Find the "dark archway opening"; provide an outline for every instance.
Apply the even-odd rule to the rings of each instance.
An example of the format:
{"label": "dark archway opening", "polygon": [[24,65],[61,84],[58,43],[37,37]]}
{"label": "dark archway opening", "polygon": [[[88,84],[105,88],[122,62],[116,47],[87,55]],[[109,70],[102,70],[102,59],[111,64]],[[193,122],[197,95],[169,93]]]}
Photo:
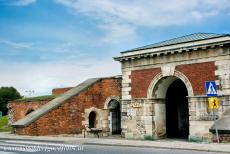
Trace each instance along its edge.
{"label": "dark archway opening", "polygon": [[108,109],[110,110],[110,114],[111,120],[110,118],[111,125],[110,125],[112,130],[112,132],[111,130],[112,134],[120,134],[121,132],[121,118],[120,103],[117,101],[115,100],[111,100],[113,101],[110,101],[108,105]]}
{"label": "dark archway opening", "polygon": [[91,113],[90,111],[89,118],[89,128],[96,128],[96,114],[93,110]]}
{"label": "dark archway opening", "polygon": [[33,112],[35,110],[33,109],[29,109],[26,113],[25,115],[27,115]]}
{"label": "dark archway opening", "polygon": [[186,96],[188,96],[187,88],[186,87],[184,83],[179,79],[178,79],[174,81],[169,87],[166,94],[166,133],[168,138],[188,138],[189,132],[189,116],[188,101]]}

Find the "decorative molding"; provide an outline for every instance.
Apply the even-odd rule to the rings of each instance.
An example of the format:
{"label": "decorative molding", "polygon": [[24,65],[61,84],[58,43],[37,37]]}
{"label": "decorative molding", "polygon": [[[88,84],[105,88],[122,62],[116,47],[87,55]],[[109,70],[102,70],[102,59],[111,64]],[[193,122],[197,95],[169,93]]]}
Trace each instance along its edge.
{"label": "decorative molding", "polygon": [[133,102],[129,105],[133,108],[142,108],[143,107],[142,103],[137,102]]}
{"label": "decorative molding", "polygon": [[121,101],[120,97],[118,96],[111,96],[107,98],[104,104],[104,109],[108,109],[108,106],[109,102],[112,102],[110,101],[115,100],[120,103]]}
{"label": "decorative molding", "polygon": [[175,71],[175,65],[170,65],[166,64],[166,65],[161,66],[161,70],[162,74],[164,77],[169,76],[173,76]]}
{"label": "decorative molding", "polygon": [[147,92],[147,98],[149,98],[150,99],[154,97],[152,95],[157,83],[163,78],[173,76],[178,78],[182,80],[186,87],[188,92],[188,96],[190,97],[194,96],[193,91],[192,85],[187,77],[182,73],[178,71],[174,71],[174,74],[173,75],[165,76],[164,76],[162,72],[157,74],[153,79],[150,84]]}

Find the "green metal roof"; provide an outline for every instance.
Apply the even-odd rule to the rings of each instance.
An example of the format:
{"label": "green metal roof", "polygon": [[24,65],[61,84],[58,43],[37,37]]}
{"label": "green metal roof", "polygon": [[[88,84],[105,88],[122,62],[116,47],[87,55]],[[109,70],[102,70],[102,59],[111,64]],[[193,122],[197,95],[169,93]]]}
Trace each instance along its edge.
{"label": "green metal roof", "polygon": [[122,52],[123,53],[135,51],[140,50],[148,49],[153,48],[157,48],[159,47],[173,45],[183,43],[191,42],[196,41],[209,39],[214,38],[222,37],[226,36],[230,36],[230,35],[226,34],[221,34],[205,33],[196,33],[188,35],[187,35],[164,41],[157,43],[152,44],[145,46],[136,48]]}

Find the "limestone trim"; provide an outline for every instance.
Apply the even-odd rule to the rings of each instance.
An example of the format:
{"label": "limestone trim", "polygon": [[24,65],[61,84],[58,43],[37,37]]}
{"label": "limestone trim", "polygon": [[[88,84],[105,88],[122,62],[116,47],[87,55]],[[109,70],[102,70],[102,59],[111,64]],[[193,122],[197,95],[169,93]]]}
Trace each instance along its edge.
{"label": "limestone trim", "polygon": [[112,97],[108,97],[105,102],[104,105],[104,109],[108,109],[108,106],[109,102],[112,102],[110,101],[115,100],[120,103],[120,101],[121,101],[119,96],[110,96]]}
{"label": "limestone trim", "polygon": [[[139,63],[135,65],[131,64],[126,66],[122,68],[123,71],[127,70],[131,70],[129,69],[132,68],[132,70],[146,69],[156,67],[161,67],[163,63],[164,64],[167,63],[169,65],[173,64],[177,65],[186,64],[200,63],[214,61],[229,60],[229,53],[227,53],[225,54],[214,55],[210,56],[211,55],[202,56],[196,57],[198,56],[191,57],[190,55],[190,58],[176,58],[172,58],[172,60],[168,60],[168,58],[166,62],[164,59],[163,59],[159,57],[155,59],[148,63],[144,62],[146,63],[139,64]],[[144,59],[139,59],[142,60]],[[196,53],[197,55],[197,52]]]}
{"label": "limestone trim", "polygon": [[[192,85],[187,77],[182,73],[178,71],[175,71],[173,76],[171,76],[172,77],[176,77],[183,81],[183,82],[185,85],[187,89],[188,93],[188,95],[189,97],[194,96],[193,91]],[[165,76],[161,73],[163,72],[161,72],[157,74],[153,79],[150,84],[148,88],[147,94],[147,98],[151,99],[154,96],[152,96],[154,89],[156,86],[156,85],[161,79],[166,77],[170,77],[170,76]]]}
{"label": "limestone trim", "polygon": [[92,108],[85,109],[84,115],[85,114],[84,116],[85,120],[83,124],[86,128],[89,126],[89,116],[91,112],[95,112],[96,116],[96,125],[95,123],[96,127],[97,128],[101,128],[102,127],[100,121],[100,119],[102,116],[100,111],[102,110],[94,107],[90,107]]}
{"label": "limestone trim", "polygon": [[165,76],[173,76],[173,75],[175,71],[175,65],[171,64],[170,65],[166,64],[161,66],[161,71],[164,77]]}
{"label": "limestone trim", "polygon": [[121,53],[123,55],[120,57],[116,57],[115,60],[119,60],[121,57],[124,58],[126,57],[124,56],[131,56],[140,54],[156,52],[162,51],[166,51],[178,49],[182,49],[186,50],[188,48],[193,48],[191,47],[197,48],[199,46],[203,47],[201,48],[206,48],[206,47],[211,45],[215,43],[219,44],[223,45],[221,44],[229,43],[230,39],[229,36],[225,36],[225,37],[216,38],[212,39],[196,41],[185,43],[173,45],[160,47],[158,48],[154,48],[142,50],[139,50],[131,52]]}

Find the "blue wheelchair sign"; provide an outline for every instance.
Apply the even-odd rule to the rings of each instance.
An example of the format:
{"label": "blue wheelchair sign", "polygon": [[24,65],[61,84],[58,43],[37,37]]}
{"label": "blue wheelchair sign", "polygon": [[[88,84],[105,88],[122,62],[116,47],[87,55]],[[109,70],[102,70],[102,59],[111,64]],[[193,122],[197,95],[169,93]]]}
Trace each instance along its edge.
{"label": "blue wheelchair sign", "polygon": [[217,87],[215,81],[206,81],[205,85],[206,89],[206,95],[210,97],[213,97],[218,95],[217,92]]}

